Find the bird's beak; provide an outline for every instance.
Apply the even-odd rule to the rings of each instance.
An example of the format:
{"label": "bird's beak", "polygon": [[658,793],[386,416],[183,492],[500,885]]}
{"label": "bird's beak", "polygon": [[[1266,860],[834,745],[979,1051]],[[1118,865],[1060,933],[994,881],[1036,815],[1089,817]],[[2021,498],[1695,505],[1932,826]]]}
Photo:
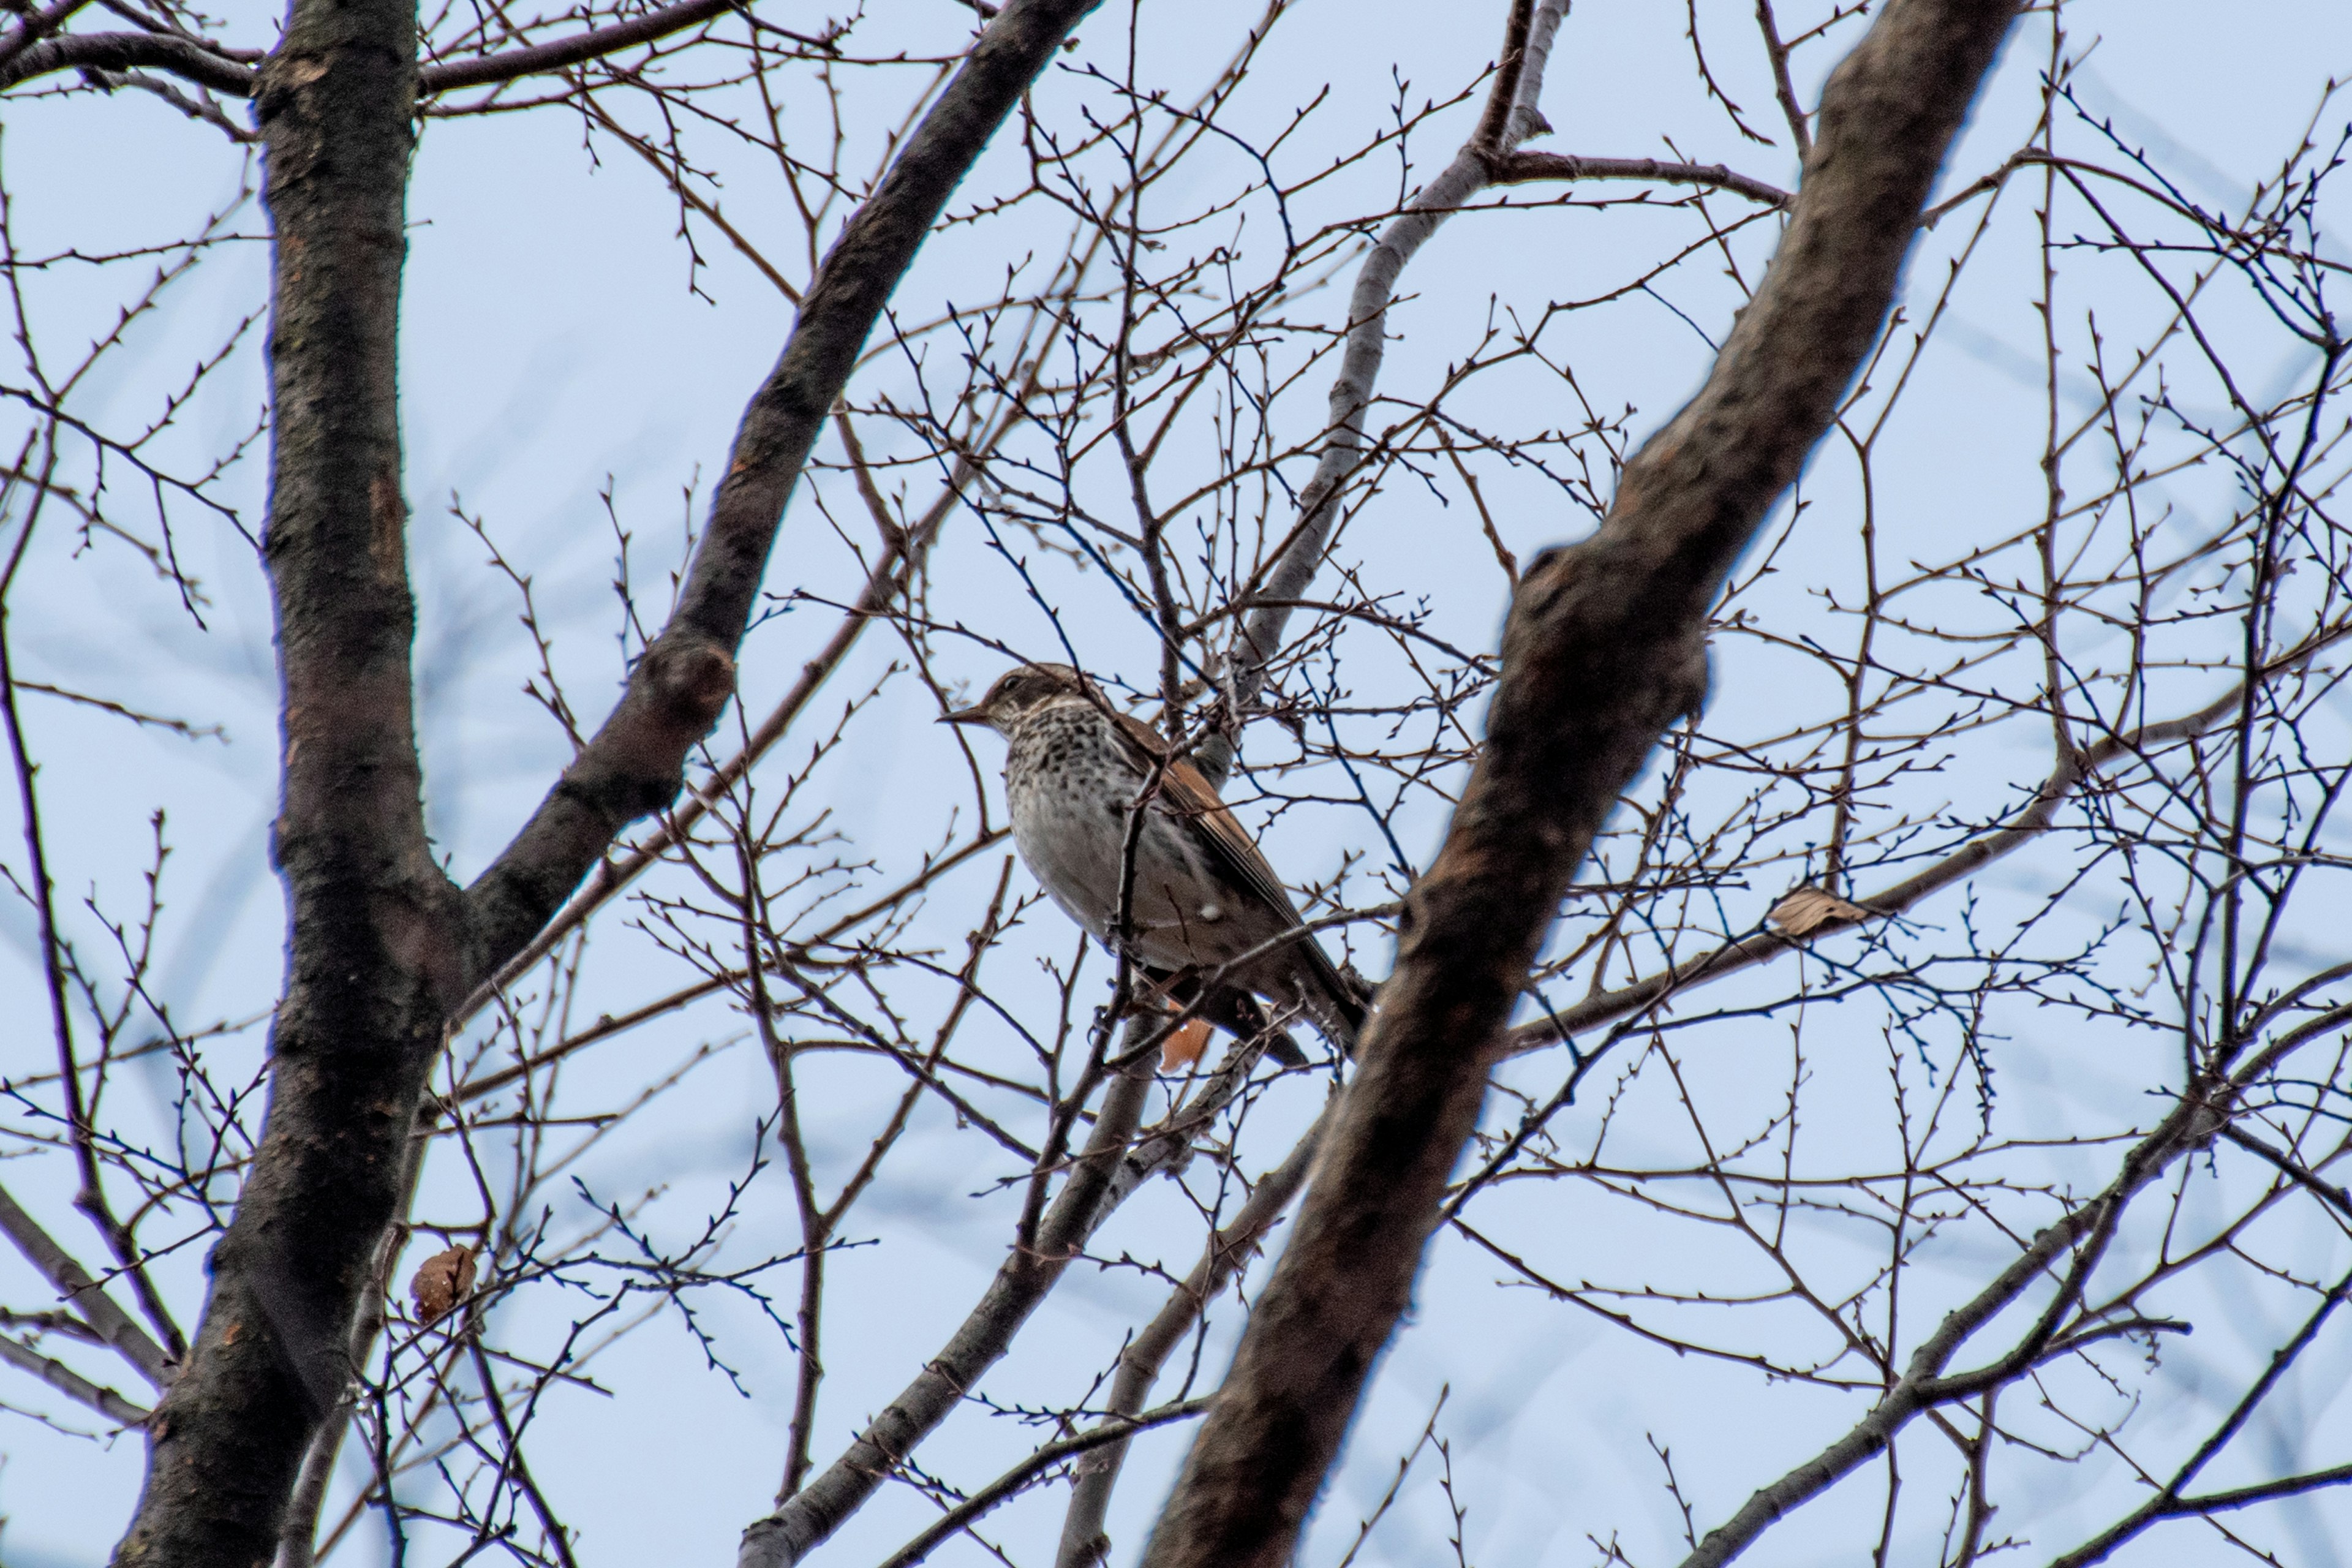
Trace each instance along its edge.
{"label": "bird's beak", "polygon": [[935,722],[945,724],[988,724],[990,720],[984,708],[976,706],[943,713]]}

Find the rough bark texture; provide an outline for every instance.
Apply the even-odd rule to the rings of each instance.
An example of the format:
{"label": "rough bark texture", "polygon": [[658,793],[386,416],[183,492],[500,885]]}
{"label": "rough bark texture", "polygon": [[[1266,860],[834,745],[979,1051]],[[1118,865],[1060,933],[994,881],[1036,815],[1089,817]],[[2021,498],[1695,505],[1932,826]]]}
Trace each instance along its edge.
{"label": "rough bark texture", "polygon": [[1285,1563],[1354,1413],[1366,1378],[1405,1307],[1443,1188],[1478,1114],[1490,1047],[1517,998],[1543,934],[1600,825],[1667,723],[1704,698],[1704,617],[1727,573],[1822,434],[1885,318],[1922,203],[2017,7],[2014,0],[1895,0],[1825,88],[1819,136],[1778,256],[1698,395],[1629,463],[1611,514],[1592,540],[1537,558],[1512,605],[1486,741],[1437,861],[1408,898],[1395,967],[1363,1047],[1362,1067],[1317,1169],[1295,1234],[1252,1316],[1232,1369],[1143,1558],[1149,1568],[1238,1568]]}
{"label": "rough bark texture", "polygon": [[394,1215],[402,1149],[446,1011],[465,994],[457,894],[428,853],[409,701],[414,605],[407,583],[394,365],[415,68],[415,13],[404,0],[295,0],[283,46],[262,68],[257,103],[266,147],[265,195],[276,237],[271,335],[273,466],[264,556],[275,590],[283,699],[283,793],[273,847],[289,908],[289,978],[271,1033],[273,1068],[266,1130],[232,1225],[212,1255],[212,1290],[190,1362],[152,1420],[149,1479],[119,1563],[249,1566],[268,1560],[305,1444],[346,1383],[345,1327],[371,1277],[376,1241]]}

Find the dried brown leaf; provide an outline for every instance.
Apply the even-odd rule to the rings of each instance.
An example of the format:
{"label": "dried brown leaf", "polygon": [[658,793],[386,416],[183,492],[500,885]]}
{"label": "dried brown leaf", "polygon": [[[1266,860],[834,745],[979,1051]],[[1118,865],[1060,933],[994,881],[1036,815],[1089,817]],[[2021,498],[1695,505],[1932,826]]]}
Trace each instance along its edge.
{"label": "dried brown leaf", "polygon": [[1819,889],[1801,888],[1788,894],[1772,908],[1766,919],[1788,936],[1802,936],[1832,921],[1861,921],[1869,919],[1870,911],[1851,901]]}
{"label": "dried brown leaf", "polygon": [[411,1279],[409,1289],[417,1322],[429,1325],[446,1314],[472,1289],[478,1268],[471,1248],[455,1246],[423,1261]]}

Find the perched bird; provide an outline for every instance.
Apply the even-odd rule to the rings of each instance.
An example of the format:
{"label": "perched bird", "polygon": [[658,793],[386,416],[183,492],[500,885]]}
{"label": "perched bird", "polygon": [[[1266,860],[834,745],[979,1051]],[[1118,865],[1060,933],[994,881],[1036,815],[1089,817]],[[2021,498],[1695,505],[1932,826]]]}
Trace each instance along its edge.
{"label": "perched bird", "polygon": [[[1056,904],[1107,947],[1115,943],[1129,810],[1156,778],[1137,830],[1128,925],[1129,956],[1160,981],[1202,976],[1232,963],[1223,985],[1302,1013],[1328,1040],[1350,1055],[1365,1015],[1365,999],[1307,931],[1278,876],[1203,776],[1148,726],[1115,710],[1075,670],[1059,664],[1022,665],[1001,677],[977,705],[943,715],[940,722],[986,725],[1009,742],[1006,784],[1015,844],[1024,861]],[[1213,987],[1200,1013],[1237,1033],[1252,1033],[1251,1012]],[[1258,956],[1234,963],[1272,942]]]}

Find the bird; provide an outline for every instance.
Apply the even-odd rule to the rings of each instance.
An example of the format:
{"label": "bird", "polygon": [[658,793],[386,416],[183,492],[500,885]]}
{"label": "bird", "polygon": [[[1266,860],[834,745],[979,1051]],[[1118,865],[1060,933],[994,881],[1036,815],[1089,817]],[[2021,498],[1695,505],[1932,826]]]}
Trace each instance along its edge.
{"label": "bird", "polygon": [[[1352,1055],[1367,1010],[1361,988],[1340,972],[1302,921],[1279,876],[1202,773],[1149,726],[1117,710],[1076,668],[1035,662],[1005,671],[975,705],[941,714],[939,722],[991,728],[1009,743],[1004,776],[1016,849],[1045,893],[1076,922],[1115,952],[1129,814],[1140,803],[1127,921],[1129,956],[1181,1001],[1189,991],[1202,1016],[1245,1037],[1264,1027],[1243,992],[1302,1015],[1343,1055]],[[1171,1037],[1162,1068],[1189,1065],[1205,1045],[1205,1031],[1195,1030],[1186,1044]],[[1268,1048],[1286,1061],[1305,1059],[1285,1036]]]}

